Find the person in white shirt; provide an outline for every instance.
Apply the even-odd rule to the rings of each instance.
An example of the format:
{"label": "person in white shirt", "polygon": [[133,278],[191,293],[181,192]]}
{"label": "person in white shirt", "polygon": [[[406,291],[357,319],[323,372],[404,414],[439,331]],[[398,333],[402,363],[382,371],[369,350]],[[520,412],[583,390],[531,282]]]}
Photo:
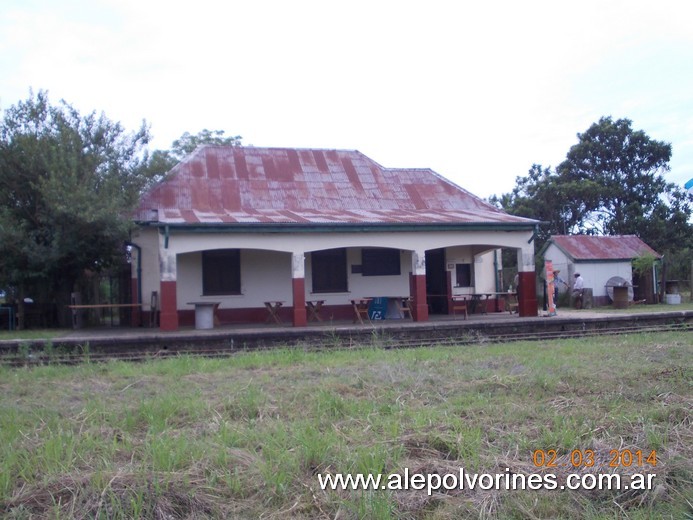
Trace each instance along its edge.
{"label": "person in white shirt", "polygon": [[579,273],[575,273],[574,276],[573,295],[576,309],[581,309],[583,304],[583,300],[584,280]]}
{"label": "person in white shirt", "polygon": [[554,305],[557,309],[557,305],[559,294],[559,283],[564,285],[568,290],[571,287],[559,276],[560,270],[554,270]]}

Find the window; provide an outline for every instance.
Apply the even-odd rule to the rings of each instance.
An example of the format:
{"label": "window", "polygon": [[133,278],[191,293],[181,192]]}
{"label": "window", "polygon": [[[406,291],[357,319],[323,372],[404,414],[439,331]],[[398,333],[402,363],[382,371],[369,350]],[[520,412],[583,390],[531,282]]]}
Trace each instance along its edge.
{"label": "window", "polygon": [[223,249],[219,250],[203,251],[202,259],[203,295],[220,295],[241,294],[240,271],[240,250],[236,249]]}
{"label": "window", "polygon": [[311,253],[312,267],[312,292],[316,293],[325,292],[347,292],[347,271],[346,248],[340,248],[314,252]]}
{"label": "window", "polygon": [[463,264],[456,264],[456,287],[472,287],[472,273],[471,264],[465,263]]}
{"label": "window", "polygon": [[398,249],[380,248],[364,248],[362,251],[362,276],[377,276],[400,275],[400,253]]}

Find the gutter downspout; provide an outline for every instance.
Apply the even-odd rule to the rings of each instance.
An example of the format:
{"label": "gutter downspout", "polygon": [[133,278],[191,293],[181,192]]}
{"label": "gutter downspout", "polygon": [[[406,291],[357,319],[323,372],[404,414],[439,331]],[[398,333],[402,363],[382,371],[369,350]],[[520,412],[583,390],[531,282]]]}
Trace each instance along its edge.
{"label": "gutter downspout", "polygon": [[500,292],[500,284],[498,270],[498,259],[497,255],[498,251],[497,249],[494,249],[494,260],[495,286],[496,292]]}
{"label": "gutter downspout", "polygon": [[126,242],[126,246],[127,245],[134,248],[137,250],[137,265],[136,269],[137,279],[137,285],[138,299],[137,303],[141,305],[142,303],[142,282],[141,275],[142,271],[141,262],[141,247],[134,243],[130,242]]}

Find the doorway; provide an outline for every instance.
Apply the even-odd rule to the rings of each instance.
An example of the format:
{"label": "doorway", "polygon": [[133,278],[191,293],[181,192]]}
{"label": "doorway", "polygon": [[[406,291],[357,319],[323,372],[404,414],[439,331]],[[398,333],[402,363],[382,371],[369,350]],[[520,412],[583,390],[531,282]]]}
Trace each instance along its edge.
{"label": "doorway", "polygon": [[445,262],[445,248],[429,250],[425,251],[426,273],[426,290],[428,303],[431,314],[448,314],[448,301],[449,297],[448,292],[447,274]]}

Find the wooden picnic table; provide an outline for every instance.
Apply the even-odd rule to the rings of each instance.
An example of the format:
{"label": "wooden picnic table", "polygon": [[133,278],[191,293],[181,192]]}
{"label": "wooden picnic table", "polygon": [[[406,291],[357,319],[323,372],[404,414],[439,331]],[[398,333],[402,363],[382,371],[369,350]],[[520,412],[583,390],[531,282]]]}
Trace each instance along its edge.
{"label": "wooden picnic table", "polygon": [[284,303],[284,301],[272,300],[274,301],[265,301],[264,304],[267,311],[268,315],[265,321],[269,322],[273,321],[278,324],[283,323],[278,313],[280,309]]}
{"label": "wooden picnic table", "polygon": [[316,321],[321,322],[322,320],[320,313],[321,309],[325,302],[325,300],[309,300],[305,302],[308,313],[308,321]]}
{"label": "wooden picnic table", "polygon": [[[132,309],[142,307],[141,303],[118,304],[110,303],[105,304],[82,304],[68,305],[68,308],[71,309],[73,316],[73,328],[78,328],[77,312],[81,310],[98,309],[104,310],[107,309],[111,311],[114,309],[128,308]],[[111,326],[113,326],[113,313],[109,311]]]}
{"label": "wooden picnic table", "polygon": [[409,319],[413,319],[412,312],[411,308],[413,303],[410,296],[404,296],[400,297],[395,297],[399,310],[400,314],[403,319],[408,315]]}
{"label": "wooden picnic table", "polygon": [[72,305],[68,305],[68,308],[75,310],[76,309],[89,309],[122,308],[127,308],[140,307],[143,305],[139,303],[133,304],[88,304]]}
{"label": "wooden picnic table", "polygon": [[[499,292],[489,293],[490,296],[494,296],[496,299],[496,312],[501,312],[506,310],[510,312],[510,313],[517,312],[518,308],[517,296],[517,292],[509,291],[504,292]],[[503,308],[501,308],[501,302],[503,302]]]}
{"label": "wooden picnic table", "polygon": [[[453,302],[467,300],[469,308],[469,313],[473,314],[476,313],[487,314],[488,310],[486,302],[492,297],[496,299],[496,312],[499,312],[504,309],[500,309],[500,301],[502,300],[506,302],[505,307],[508,307],[510,299],[517,296],[517,292],[486,292],[480,293],[458,295],[452,296]],[[453,304],[453,314],[454,312],[454,302]]]}
{"label": "wooden picnic table", "polygon": [[356,323],[357,321],[362,324],[364,324],[363,317],[365,317],[370,323],[370,318],[368,312],[369,305],[373,298],[367,297],[362,298],[352,299],[351,301],[354,312],[354,317],[353,322]]}

